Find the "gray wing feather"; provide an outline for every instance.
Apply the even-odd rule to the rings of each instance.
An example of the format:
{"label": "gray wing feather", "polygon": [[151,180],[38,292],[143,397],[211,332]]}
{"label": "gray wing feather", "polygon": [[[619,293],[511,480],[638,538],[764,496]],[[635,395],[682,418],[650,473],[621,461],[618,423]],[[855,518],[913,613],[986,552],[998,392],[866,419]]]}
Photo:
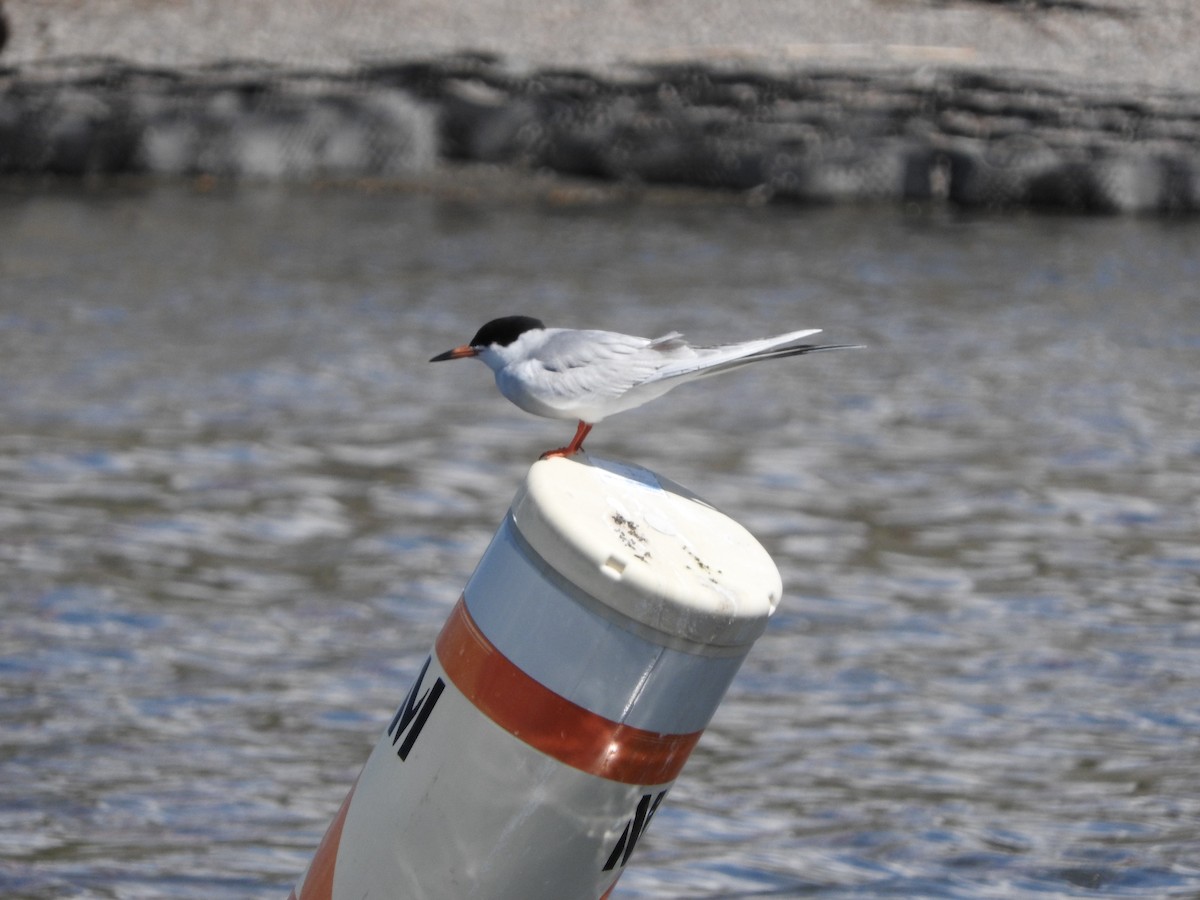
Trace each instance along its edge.
{"label": "gray wing feather", "polygon": [[556,409],[568,410],[581,401],[619,397],[654,375],[662,361],[658,352],[647,352],[663,340],[674,341],[679,335],[669,335],[652,341],[639,337],[604,331],[577,331],[551,336],[540,349],[538,359],[524,362],[521,366],[554,374],[555,378],[543,379],[539,399]]}
{"label": "gray wing feather", "polygon": [[689,353],[660,367],[649,380],[654,381],[691,376],[695,378],[705,377],[765,359],[781,356],[796,355],[818,349],[815,345],[801,343],[806,337],[819,333],[821,329],[806,329],[772,337],[713,347],[688,348]]}

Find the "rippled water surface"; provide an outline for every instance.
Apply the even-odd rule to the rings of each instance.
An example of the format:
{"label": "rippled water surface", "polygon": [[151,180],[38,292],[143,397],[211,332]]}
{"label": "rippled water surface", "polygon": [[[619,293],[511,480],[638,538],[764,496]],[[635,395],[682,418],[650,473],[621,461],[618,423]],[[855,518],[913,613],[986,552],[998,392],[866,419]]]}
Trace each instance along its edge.
{"label": "rippled water surface", "polygon": [[588,441],[593,454],[636,462],[695,489],[747,525],[775,555],[787,596],[623,876],[618,897],[1197,897],[1200,878],[1200,226],[1192,223],[1023,217],[957,220],[922,213],[751,208],[716,202],[569,203],[570,199],[242,187],[203,192],[182,188],[49,189],[0,194],[0,604],[0,894],[8,898],[284,898],[411,680],[533,458],[570,437],[571,425],[530,418],[496,396],[485,368],[473,363],[426,364],[495,314],[524,312],[561,324],[719,340],[821,325],[831,340],[869,343],[868,352],[818,355],[704,383],[600,425]]}

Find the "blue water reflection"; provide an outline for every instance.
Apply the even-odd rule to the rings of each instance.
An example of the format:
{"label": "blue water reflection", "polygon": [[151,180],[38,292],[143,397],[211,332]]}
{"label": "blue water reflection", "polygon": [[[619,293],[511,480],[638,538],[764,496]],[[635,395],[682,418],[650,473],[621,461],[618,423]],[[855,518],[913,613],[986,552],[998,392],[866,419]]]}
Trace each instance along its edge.
{"label": "blue water reflection", "polygon": [[825,355],[683,389],[657,404],[603,423],[588,441],[594,454],[639,462],[699,491],[749,526],[779,561],[787,596],[622,879],[620,897],[1193,897],[1200,888],[1200,557],[1196,525],[1200,511],[1200,309],[1194,294],[1200,226],[1187,222],[1014,217],[960,220],[916,212],[747,208],[721,201],[564,203],[546,198],[343,189],[137,187],[8,191],[0,196],[0,556],[5,572],[0,640],[0,892],[7,897],[284,897],[412,677],[536,454],[569,438],[570,427],[529,418],[498,398],[482,366],[430,367],[425,361],[498,313],[530,312],[554,323],[718,340],[821,325],[831,340],[869,343],[869,352]]}

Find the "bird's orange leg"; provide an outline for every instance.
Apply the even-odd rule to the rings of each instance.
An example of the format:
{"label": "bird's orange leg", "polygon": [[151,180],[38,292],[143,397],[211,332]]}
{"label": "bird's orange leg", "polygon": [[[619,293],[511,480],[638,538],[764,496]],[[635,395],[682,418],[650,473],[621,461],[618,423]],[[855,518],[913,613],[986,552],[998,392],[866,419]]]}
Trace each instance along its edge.
{"label": "bird's orange leg", "polygon": [[576,433],[570,443],[564,447],[547,451],[540,456],[539,459],[546,459],[556,457],[569,457],[581,451],[583,442],[593,426],[581,420],[578,425]]}

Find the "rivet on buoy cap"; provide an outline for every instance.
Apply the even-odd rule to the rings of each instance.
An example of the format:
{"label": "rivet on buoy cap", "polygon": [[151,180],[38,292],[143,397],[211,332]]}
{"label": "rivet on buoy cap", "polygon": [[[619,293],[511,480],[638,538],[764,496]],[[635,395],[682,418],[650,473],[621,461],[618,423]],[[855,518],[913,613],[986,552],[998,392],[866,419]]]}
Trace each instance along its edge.
{"label": "rivet on buoy cap", "polygon": [[580,455],[570,458],[553,458],[534,463],[512,506],[515,528],[548,566],[610,610],[664,635],[707,646],[727,648],[748,647],[760,636],[781,598],[782,584],[778,569],[765,550],[745,528],[685,488],[640,467]]}

